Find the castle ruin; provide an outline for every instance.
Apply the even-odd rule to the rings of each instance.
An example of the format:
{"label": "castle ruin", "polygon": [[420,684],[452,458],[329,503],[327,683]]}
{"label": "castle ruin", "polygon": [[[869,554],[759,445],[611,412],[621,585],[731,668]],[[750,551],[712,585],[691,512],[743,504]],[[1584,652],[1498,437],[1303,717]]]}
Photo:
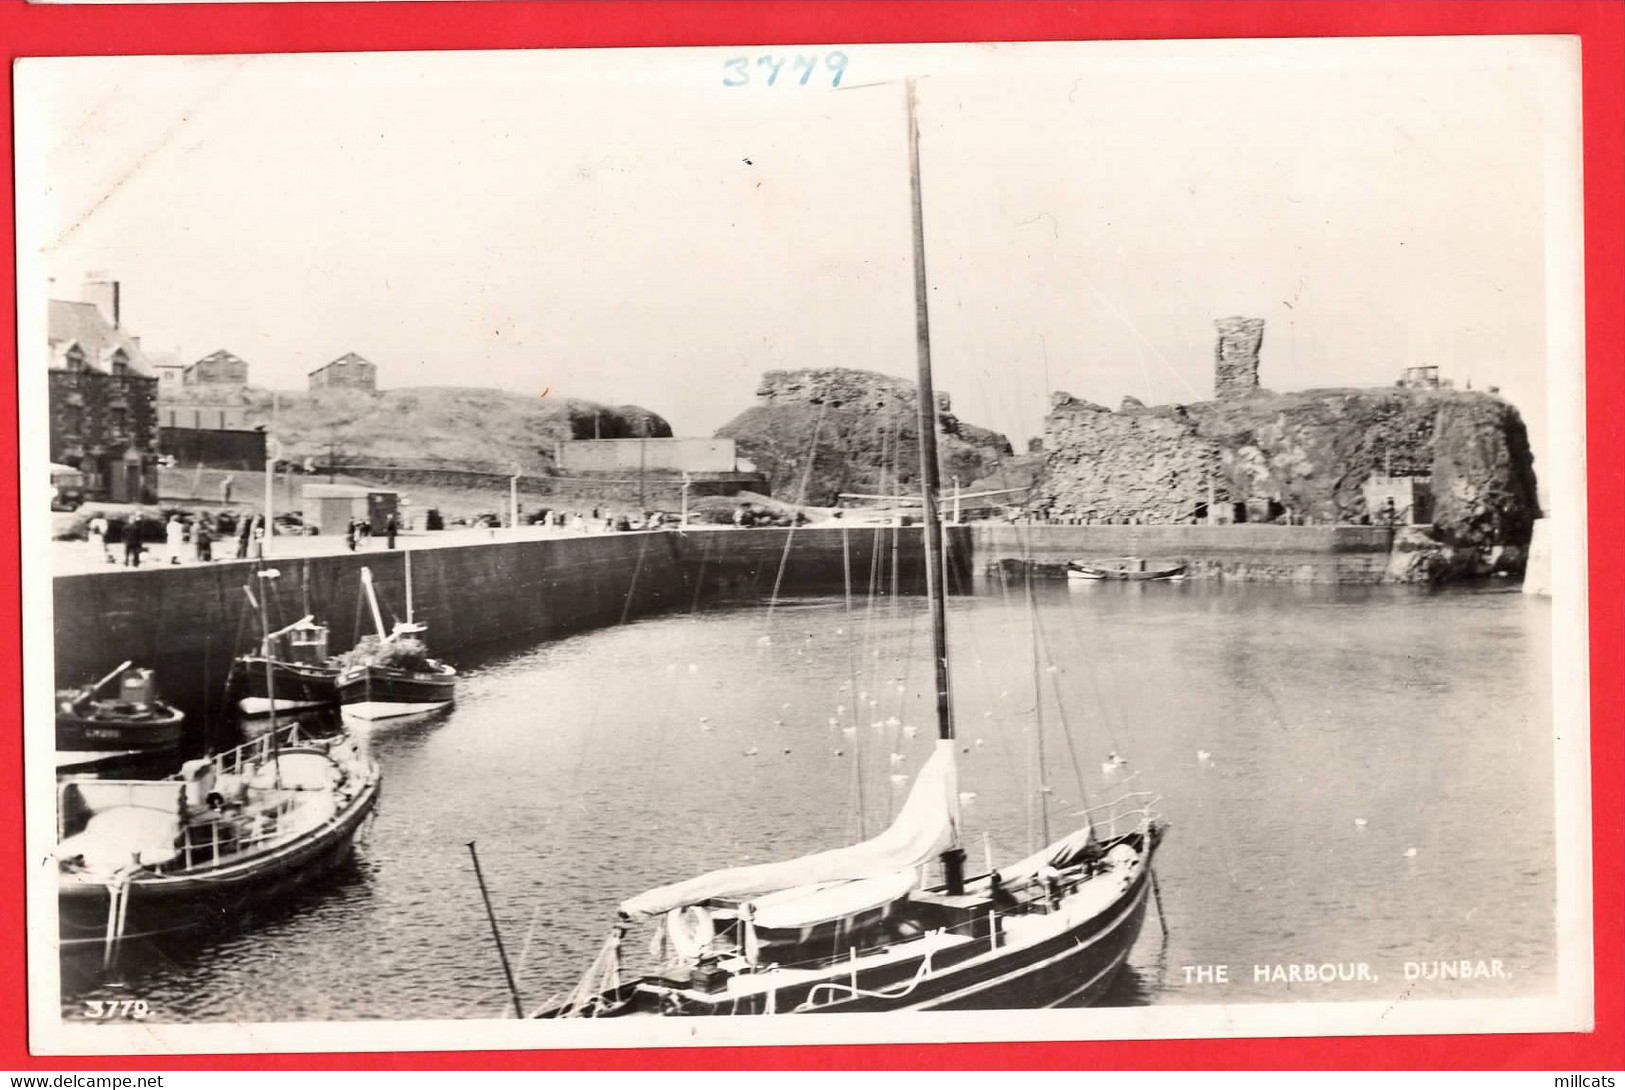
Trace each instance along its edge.
{"label": "castle ruin", "polygon": [[1258,368],[1265,321],[1261,319],[1231,317],[1215,320],[1218,336],[1215,353],[1215,400],[1227,400],[1246,396],[1259,389]]}

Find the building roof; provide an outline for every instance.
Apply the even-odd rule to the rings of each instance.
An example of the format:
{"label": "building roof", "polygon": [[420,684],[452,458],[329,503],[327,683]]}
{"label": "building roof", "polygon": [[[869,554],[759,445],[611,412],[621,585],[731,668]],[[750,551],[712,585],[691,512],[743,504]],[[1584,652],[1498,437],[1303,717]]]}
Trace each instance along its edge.
{"label": "building roof", "polygon": [[71,345],[78,344],[84,354],[87,368],[110,373],[112,354],[119,349],[123,349],[132,372],[149,376],[153,374],[150,362],[140,347],[138,339],[119,329],[115,329],[95,304],[83,302],[49,299],[48,320],[49,366],[53,369],[65,368],[65,353]]}
{"label": "building roof", "polygon": [[373,367],[377,367],[372,362],[353,352],[349,352],[307,373],[316,374],[336,365],[363,364]]}
{"label": "building roof", "polygon": [[213,363],[241,364],[247,367],[246,362],[226,349],[219,349],[187,366],[187,371],[204,364]]}

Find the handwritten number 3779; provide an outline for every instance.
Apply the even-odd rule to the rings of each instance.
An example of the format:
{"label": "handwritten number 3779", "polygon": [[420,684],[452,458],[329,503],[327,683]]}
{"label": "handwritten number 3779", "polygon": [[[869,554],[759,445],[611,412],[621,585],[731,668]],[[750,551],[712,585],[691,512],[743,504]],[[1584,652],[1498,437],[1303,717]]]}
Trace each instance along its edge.
{"label": "handwritten number 3779", "polygon": [[[756,75],[765,77],[765,84],[770,87],[775,85],[786,66],[790,69],[785,75],[786,81],[799,77],[798,84],[805,86],[821,68],[831,73],[830,86],[839,87],[849,61],[847,55],[839,51],[820,56],[796,55],[793,59],[787,56],[763,55],[755,60]],[[735,87],[750,84],[752,77],[751,58],[739,57],[724,61],[725,74],[723,80],[725,86]]]}

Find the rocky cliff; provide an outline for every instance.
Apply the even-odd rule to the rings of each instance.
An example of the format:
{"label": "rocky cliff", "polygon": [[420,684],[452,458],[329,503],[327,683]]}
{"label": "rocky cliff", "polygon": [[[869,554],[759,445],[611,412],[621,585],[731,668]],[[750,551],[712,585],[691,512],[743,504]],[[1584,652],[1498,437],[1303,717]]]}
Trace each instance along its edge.
{"label": "rocky cliff", "polygon": [[1239,518],[1356,524],[1382,516],[1370,508],[1372,479],[1415,478],[1433,500],[1416,552],[1438,554],[1418,562],[1430,576],[1462,564],[1516,564],[1538,514],[1533,466],[1525,428],[1517,410],[1494,395],[1446,388],[1395,388],[1381,389],[1327,389],[1278,394],[1259,390],[1232,400],[1149,408],[1129,400],[1118,412],[1062,394],[1054,395],[1045,433],[1045,472],[1034,503],[1054,517],[1099,522],[1180,523],[1204,517],[1210,496],[1220,505],[1245,505]]}
{"label": "rocky cliff", "polygon": [[[718,430],[716,436],[735,439],[741,456],[748,458],[769,478],[775,497],[801,501],[816,505],[831,505],[839,492],[916,492],[918,475],[916,387],[912,381],[860,370],[833,368],[766,372],[756,392],[758,402]],[[957,476],[965,487],[995,471],[1013,453],[1006,437],[959,420],[952,412],[949,395],[936,391],[942,471],[947,485]]]}

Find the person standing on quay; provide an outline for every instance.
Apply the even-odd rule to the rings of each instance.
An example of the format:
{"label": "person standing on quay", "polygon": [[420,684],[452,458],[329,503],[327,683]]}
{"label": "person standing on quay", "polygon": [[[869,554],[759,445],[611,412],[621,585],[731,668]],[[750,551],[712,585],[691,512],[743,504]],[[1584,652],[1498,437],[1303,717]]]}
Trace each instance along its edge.
{"label": "person standing on quay", "polygon": [[391,512],[388,516],[385,526],[385,533],[387,537],[387,548],[393,551],[396,547],[396,539],[399,529],[397,518],[395,513]]}
{"label": "person standing on quay", "polygon": [[166,548],[170,565],[180,565],[184,543],[185,528],[178,514],[172,514],[165,526]]}
{"label": "person standing on quay", "polygon": [[110,564],[116,562],[107,545],[108,523],[102,515],[98,514],[90,519],[87,530],[88,539],[91,545],[99,551],[104,561]]}
{"label": "person standing on quay", "polygon": [[141,538],[141,521],[140,516],[132,516],[124,525],[122,533],[124,549],[124,567],[139,567],[142,549]]}
{"label": "person standing on quay", "polygon": [[348,549],[353,552],[357,549],[357,526],[355,518],[351,518],[347,523],[345,536]]}
{"label": "person standing on quay", "polygon": [[236,559],[247,559],[252,529],[252,521],[246,514],[240,516],[237,534],[237,544]]}
{"label": "person standing on quay", "polygon": [[194,520],[193,532],[196,558],[199,562],[212,562],[212,537],[206,517],[199,517]]}

